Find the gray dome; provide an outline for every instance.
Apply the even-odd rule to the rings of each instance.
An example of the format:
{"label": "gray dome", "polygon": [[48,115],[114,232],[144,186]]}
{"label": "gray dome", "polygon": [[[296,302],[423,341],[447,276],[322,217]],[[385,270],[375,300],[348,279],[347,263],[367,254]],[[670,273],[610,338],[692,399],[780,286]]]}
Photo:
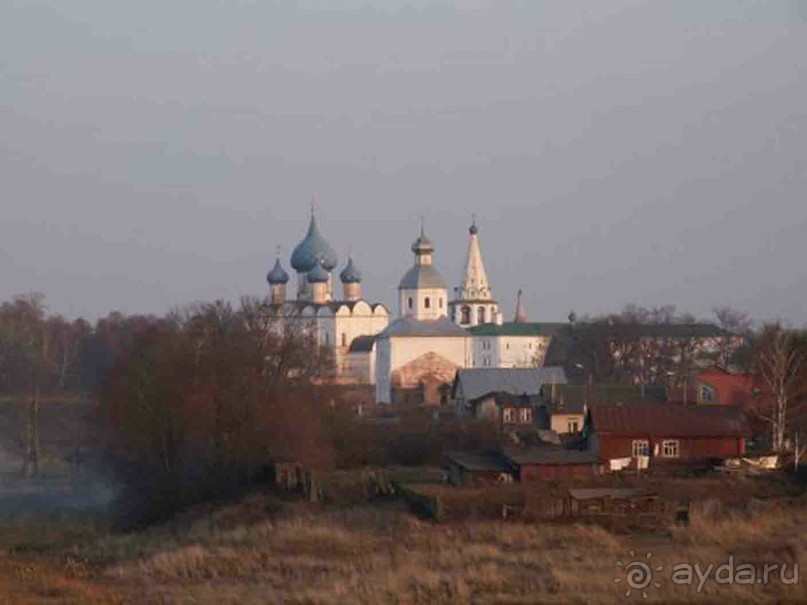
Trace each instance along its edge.
{"label": "gray dome", "polygon": [[445,282],[437,269],[432,265],[422,265],[418,264],[409,269],[400,281],[399,289],[445,288],[446,288]]}
{"label": "gray dome", "polygon": [[342,283],[346,284],[351,283],[360,283],[362,278],[360,273],[354,265],[352,257],[350,257],[347,265],[340,274],[340,278]]}
{"label": "gray dome", "polygon": [[282,267],[278,258],[274,266],[267,275],[267,282],[272,285],[279,284],[286,284],[289,280],[289,275]]}
{"label": "gray dome", "polygon": [[426,254],[430,254],[434,252],[434,247],[431,241],[422,232],[418,239],[412,244],[411,251],[417,255]]}
{"label": "gray dome", "polygon": [[322,265],[318,265],[307,273],[307,283],[324,283],[328,282],[329,278],[329,273]]}
{"label": "gray dome", "polygon": [[334,270],[338,263],[338,259],[336,254],[330,245],[320,233],[314,216],[312,215],[308,231],[305,237],[297,246],[294,250],[291,257],[291,265],[296,271],[306,273],[320,265],[328,271]]}

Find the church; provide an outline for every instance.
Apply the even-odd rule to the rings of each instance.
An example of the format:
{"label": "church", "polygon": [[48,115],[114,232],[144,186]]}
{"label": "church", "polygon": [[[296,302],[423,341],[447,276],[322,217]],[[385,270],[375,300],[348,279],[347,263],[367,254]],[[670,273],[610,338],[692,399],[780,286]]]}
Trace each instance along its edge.
{"label": "church", "polygon": [[458,369],[477,367],[528,367],[542,364],[549,336],[527,325],[520,294],[515,322],[505,323],[484,268],[476,221],[470,227],[467,257],[460,282],[449,299],[447,284],[435,264],[435,246],[422,229],[412,246],[413,264],[402,277],[397,288],[397,316],[393,320],[384,304],[364,300],[361,288],[361,275],[351,255],[338,275],[342,286],[341,293],[336,292],[334,273],[339,265],[337,255],[322,234],[312,209],[308,231],[291,255],[290,264],[296,275],[294,299],[287,298],[287,289],[290,279],[278,256],[268,275],[270,312],[284,322],[296,322],[313,332],[320,345],[332,352],[335,364],[335,381],[340,384],[374,385],[377,403],[393,403],[412,400],[429,404],[445,402],[448,389]]}

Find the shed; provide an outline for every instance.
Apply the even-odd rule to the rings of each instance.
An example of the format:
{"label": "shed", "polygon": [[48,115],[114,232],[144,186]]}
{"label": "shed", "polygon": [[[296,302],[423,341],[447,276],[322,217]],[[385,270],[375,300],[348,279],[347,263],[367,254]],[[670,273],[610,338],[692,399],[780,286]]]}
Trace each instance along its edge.
{"label": "shed", "polygon": [[496,453],[490,452],[453,452],[448,455],[449,471],[449,481],[455,486],[473,486],[488,485],[498,483],[509,483],[513,481],[512,469],[504,458]]}
{"label": "shed", "polygon": [[589,477],[597,474],[599,470],[599,461],[595,453],[587,451],[568,449],[548,445],[523,448],[505,447],[502,451],[503,455],[514,468],[516,478],[521,481],[527,481],[542,480],[546,481],[577,477]]}

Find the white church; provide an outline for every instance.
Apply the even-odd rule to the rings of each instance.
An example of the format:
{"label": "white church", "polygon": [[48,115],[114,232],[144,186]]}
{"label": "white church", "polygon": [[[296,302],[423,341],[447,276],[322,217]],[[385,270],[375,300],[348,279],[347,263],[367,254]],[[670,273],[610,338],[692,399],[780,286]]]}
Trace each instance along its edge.
{"label": "white church", "polygon": [[397,317],[391,318],[385,305],[364,300],[361,289],[361,276],[351,256],[338,275],[342,285],[341,297],[336,291],[334,272],[338,266],[338,259],[333,249],[321,233],[312,210],[308,232],[293,251],[290,262],[296,272],[295,299],[288,298],[286,287],[290,280],[278,257],[268,274],[270,311],[285,321],[301,321],[315,333],[320,345],[332,350],[336,371],[335,380],[341,384],[374,385],[377,403],[393,403],[415,395],[424,403],[437,404],[443,401],[458,369],[477,367],[528,367],[542,365],[551,335],[539,325],[526,322],[520,293],[514,322],[505,323],[484,268],[476,223],[471,224],[467,258],[460,282],[450,300],[446,283],[434,263],[435,247],[422,230],[411,248],[414,258],[413,265],[399,281]]}

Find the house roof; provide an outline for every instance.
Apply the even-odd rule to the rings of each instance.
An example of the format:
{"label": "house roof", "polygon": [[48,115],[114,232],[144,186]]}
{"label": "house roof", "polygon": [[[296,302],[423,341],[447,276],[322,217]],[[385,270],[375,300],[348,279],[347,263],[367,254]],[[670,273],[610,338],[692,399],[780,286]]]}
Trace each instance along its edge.
{"label": "house roof", "polygon": [[354,338],[351,342],[348,351],[350,353],[356,353],[360,352],[365,353],[372,351],[376,340],[376,335],[364,335]]}
{"label": "house roof", "polygon": [[458,370],[453,389],[455,397],[458,388],[462,388],[462,396],[469,401],[489,393],[503,393],[535,395],[540,394],[542,385],[551,383],[560,384],[566,384],[566,377],[562,368],[556,367],[539,367],[535,368],[475,368]]}
{"label": "house roof", "polygon": [[410,316],[405,317],[397,319],[390,323],[379,335],[379,337],[404,336],[430,337],[433,336],[450,336],[467,337],[467,332],[445,316],[435,320],[417,320]]}
{"label": "house roof", "polygon": [[624,436],[687,437],[744,437],[750,434],[748,421],[741,409],[731,406],[712,406],[708,405],[690,406],[647,404],[632,404],[630,405],[604,405],[592,406],[589,411],[592,427],[595,433]]}
{"label": "house roof", "polygon": [[523,448],[506,447],[501,451],[507,459],[518,465],[556,465],[579,464],[592,464],[599,461],[596,452],[565,449],[561,447],[545,446]]}
{"label": "house roof", "polygon": [[485,324],[472,327],[468,331],[475,336],[553,336],[558,333],[565,324],[561,323],[511,322],[507,322],[500,325],[494,324]]}
{"label": "house roof", "polygon": [[448,454],[449,461],[454,463],[463,468],[470,471],[507,472],[510,470],[504,460],[496,454],[485,452],[453,452]]}
{"label": "house roof", "polygon": [[581,414],[588,399],[589,405],[650,403],[659,404],[667,402],[666,388],[662,385],[645,385],[643,390],[641,385],[596,384],[589,390],[588,385],[580,385],[565,384],[556,386],[554,396],[556,402],[553,409],[554,413]]}
{"label": "house roof", "polygon": [[492,392],[483,395],[472,400],[471,403],[477,402],[488,397],[492,397],[497,405],[501,406],[518,407],[528,407],[532,408],[544,403],[543,398],[539,395],[527,395],[523,394],[519,395],[505,392]]}

